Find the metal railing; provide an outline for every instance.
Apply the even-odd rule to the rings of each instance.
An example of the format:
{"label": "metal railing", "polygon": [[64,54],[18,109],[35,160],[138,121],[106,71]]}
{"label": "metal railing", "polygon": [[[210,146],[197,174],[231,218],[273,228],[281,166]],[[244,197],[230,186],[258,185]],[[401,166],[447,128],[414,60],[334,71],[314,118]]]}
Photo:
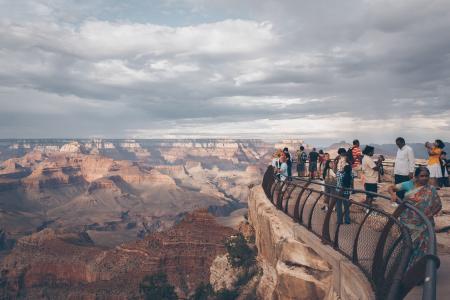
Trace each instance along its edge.
{"label": "metal railing", "polygon": [[[433,225],[425,215],[412,204],[407,201],[402,201],[395,212],[391,214],[382,210],[366,204],[354,201],[343,196],[342,190],[333,185],[321,183],[317,181],[294,177],[281,181],[275,176],[273,167],[269,166],[264,175],[262,186],[268,199],[279,209],[320,238],[322,242],[331,246],[358,266],[365,275],[371,284],[377,299],[403,299],[412,288],[418,284],[423,283],[423,300],[436,300],[436,270],[439,266],[439,260],[436,254],[436,243]],[[408,209],[417,214],[423,221],[428,231],[430,238],[423,257],[415,257],[413,265],[411,259],[414,245],[408,228],[397,219],[401,213]],[[350,224],[342,224],[343,219],[338,222],[337,211],[344,204],[349,204],[350,218]],[[387,196],[369,193],[381,199],[390,200]],[[367,193],[360,190],[351,190],[352,193]]]}

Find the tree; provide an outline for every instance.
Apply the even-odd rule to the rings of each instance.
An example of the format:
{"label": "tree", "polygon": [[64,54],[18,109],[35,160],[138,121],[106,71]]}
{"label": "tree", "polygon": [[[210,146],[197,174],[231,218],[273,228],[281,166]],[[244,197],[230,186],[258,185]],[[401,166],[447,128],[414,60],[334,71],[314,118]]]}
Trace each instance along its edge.
{"label": "tree", "polygon": [[146,300],[160,299],[163,300],[171,300],[178,299],[174,286],[169,283],[166,274],[162,272],[160,272],[153,275],[149,275],[144,277],[140,284],[140,292]]}
{"label": "tree", "polygon": [[240,267],[249,268],[255,264],[256,254],[254,250],[249,247],[245,238],[241,232],[236,235],[231,237],[226,241],[225,246],[227,250],[228,254],[228,260],[230,264],[234,267]]}

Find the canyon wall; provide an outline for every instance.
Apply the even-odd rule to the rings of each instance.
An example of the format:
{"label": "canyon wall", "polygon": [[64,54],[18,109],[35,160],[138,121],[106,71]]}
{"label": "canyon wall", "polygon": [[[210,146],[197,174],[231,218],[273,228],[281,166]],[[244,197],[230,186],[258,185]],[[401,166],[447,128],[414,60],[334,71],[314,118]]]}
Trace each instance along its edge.
{"label": "canyon wall", "polygon": [[263,299],[375,299],[371,286],[360,270],[348,260],[330,247],[321,243],[320,239],[303,227],[295,223],[292,219],[275,208],[266,197],[261,187],[256,185],[251,191],[248,201],[249,220],[255,230],[256,240],[256,245],[258,249],[258,262],[264,272],[257,288],[257,296]]}

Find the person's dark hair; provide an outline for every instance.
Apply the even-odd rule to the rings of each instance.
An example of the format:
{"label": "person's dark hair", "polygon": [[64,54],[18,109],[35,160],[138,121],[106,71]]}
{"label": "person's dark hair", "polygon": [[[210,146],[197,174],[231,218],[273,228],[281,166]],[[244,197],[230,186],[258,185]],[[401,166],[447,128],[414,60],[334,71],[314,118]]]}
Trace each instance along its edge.
{"label": "person's dark hair", "polygon": [[438,148],[442,149],[446,146],[445,145],[442,140],[437,139],[436,141],[435,139],[435,143],[436,143]]}
{"label": "person's dark hair", "polygon": [[288,148],[286,146],[283,150],[283,152],[289,151],[288,150]]}
{"label": "person's dark hair", "polygon": [[324,154],[323,150],[321,148],[319,151],[319,154]]}
{"label": "person's dark hair", "polygon": [[362,153],[365,155],[369,155],[369,154],[374,152],[374,147],[372,146],[367,145],[363,151]]}
{"label": "person's dark hair", "polygon": [[353,139],[353,145],[355,146],[360,144],[359,140],[355,139],[354,141]]}
{"label": "person's dark hair", "polygon": [[399,137],[396,139],[396,143],[399,142],[403,143],[404,145],[405,143],[405,139],[403,137]]}
{"label": "person's dark hair", "polygon": [[304,146],[300,146],[300,150],[304,151],[303,150],[305,149]]}
{"label": "person's dark hair", "polygon": [[423,170],[424,171],[427,172],[428,175],[430,175],[430,172],[428,168],[424,166],[420,166],[416,168],[414,173],[414,177],[416,177],[417,178]]}
{"label": "person's dark hair", "polygon": [[441,155],[446,155],[447,154],[444,150],[443,152],[442,150]]}
{"label": "person's dark hair", "polygon": [[312,150],[314,153],[316,150],[315,146]]}
{"label": "person's dark hair", "polygon": [[347,151],[346,152],[345,148],[339,148],[338,150],[338,154],[341,155],[346,153]]}

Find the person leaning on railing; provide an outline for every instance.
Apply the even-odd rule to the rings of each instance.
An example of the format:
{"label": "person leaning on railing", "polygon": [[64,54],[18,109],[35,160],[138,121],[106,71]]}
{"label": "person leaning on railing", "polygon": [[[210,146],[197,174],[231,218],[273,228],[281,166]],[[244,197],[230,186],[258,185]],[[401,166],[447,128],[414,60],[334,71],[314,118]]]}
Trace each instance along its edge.
{"label": "person leaning on railing", "polygon": [[[441,210],[442,206],[441,201],[437,192],[436,188],[429,184],[430,178],[430,171],[425,167],[418,167],[414,173],[414,179],[396,185],[390,186],[388,190],[391,196],[392,202],[400,200],[396,194],[397,191],[405,191],[404,201],[410,201],[414,206],[422,211],[430,220],[434,227],[434,221],[433,216],[435,215]],[[410,209],[405,209],[401,214],[399,218],[400,222],[404,224],[410,231],[413,244],[413,251],[410,260],[409,265],[414,264],[418,258],[424,256],[430,237],[426,225],[417,213]]]}
{"label": "person leaning on railing", "polygon": [[[347,155],[347,151],[343,148],[338,148],[338,156],[335,160],[336,186],[336,190],[337,194],[341,196],[336,199],[336,204],[337,220],[338,224],[342,224],[342,204],[344,207],[344,220],[345,224],[350,224],[350,209],[349,211],[350,203],[349,199],[351,192],[351,188],[353,179],[352,174],[352,167],[350,163]],[[341,200],[342,196],[346,200]]]}

